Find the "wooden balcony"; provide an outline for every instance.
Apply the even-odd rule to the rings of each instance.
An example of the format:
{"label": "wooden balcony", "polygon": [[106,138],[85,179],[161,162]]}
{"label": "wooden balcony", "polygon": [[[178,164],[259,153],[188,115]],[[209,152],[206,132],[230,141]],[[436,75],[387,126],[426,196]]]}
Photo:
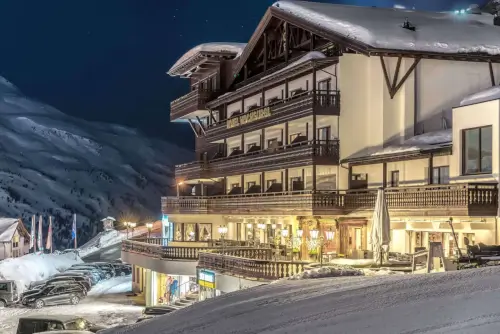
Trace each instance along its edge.
{"label": "wooden balcony", "polygon": [[[291,97],[272,103],[267,106],[251,111],[257,115],[249,120],[245,118],[250,112],[227,119],[209,126],[206,130],[206,138],[210,141],[214,141],[242,134],[248,132],[308,116],[313,114],[322,115],[340,115],[340,93],[337,91],[306,91]],[[260,112],[265,110],[267,112]]]}
{"label": "wooden balcony", "polygon": [[211,91],[213,90],[196,89],[181,97],[171,102],[170,107],[170,117],[171,121],[172,121],[198,110],[202,110],[206,109],[205,104],[211,99],[217,96],[217,92]]}
{"label": "wooden balcony", "polygon": [[[363,190],[337,191],[332,192],[320,191],[307,191],[271,193],[204,197],[162,197],[162,211],[166,214],[199,213],[234,214],[262,214],[317,215],[343,215],[357,213],[368,214],[374,209],[376,198],[376,189],[367,189]],[[395,214],[407,216],[496,216],[498,205],[498,193],[497,184],[475,184],[468,184],[430,185],[413,187],[387,188],[386,194],[389,210]]]}
{"label": "wooden balcony", "polygon": [[260,257],[251,256],[254,254],[242,254],[231,250],[203,252],[199,254],[198,268],[214,270],[223,273],[244,278],[268,280],[274,280],[292,276],[302,272],[307,262],[294,262],[274,259],[271,249],[264,249],[265,252],[257,253]]}
{"label": "wooden balcony", "polygon": [[215,178],[227,175],[241,174],[291,168],[300,166],[317,164],[324,165],[338,165],[339,161],[339,144],[338,140],[330,140],[328,141],[306,141],[279,147],[251,152],[234,156],[225,157],[212,160],[205,162],[197,161],[176,166],[175,171],[176,178],[188,179],[207,178]]}

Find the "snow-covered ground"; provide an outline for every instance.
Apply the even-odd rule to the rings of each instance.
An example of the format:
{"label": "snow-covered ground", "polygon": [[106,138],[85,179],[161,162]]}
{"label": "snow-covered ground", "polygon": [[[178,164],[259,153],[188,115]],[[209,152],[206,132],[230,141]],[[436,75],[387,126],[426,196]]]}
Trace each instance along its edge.
{"label": "snow-covered ground", "polygon": [[245,333],[314,333],[320,334],[359,333],[376,334],[399,333],[411,334],[424,333],[499,333],[500,314],[497,310],[500,302],[500,267],[488,268],[422,275],[390,275],[370,277],[347,277],[306,280],[287,280],[274,284],[243,290],[198,303],[174,313],[134,325],[109,331],[109,333],[154,333],[158,334],[177,333],[202,334]]}
{"label": "snow-covered ground", "polygon": [[[79,255],[83,258],[92,254],[96,252],[100,252],[104,248],[112,246],[117,244],[126,239],[127,237],[130,238],[143,235],[148,233],[148,229],[144,226],[139,226],[132,231],[131,229],[127,234],[127,230],[112,230],[104,231],[99,233],[85,244],[79,248]],[[153,230],[161,229],[161,221],[157,221],[153,223],[152,231]]]}
{"label": "snow-covered ground", "polygon": [[14,280],[18,282],[18,287],[22,290],[33,281],[37,281],[46,279],[50,276],[65,270],[74,264],[83,262],[75,253],[57,254],[39,254],[33,253],[17,258],[12,258],[0,261],[0,279],[5,280]]}
{"label": "snow-covered ground", "polygon": [[36,314],[49,314],[76,315],[81,316],[99,325],[112,326],[134,323],[142,312],[142,307],[131,305],[126,298],[125,293],[131,291],[132,285],[131,276],[114,278],[98,284],[89,292],[89,296],[78,305],[74,306],[63,305],[65,306],[46,307],[40,310],[36,310],[23,307],[16,307],[0,309],[0,334],[15,334],[19,317]]}

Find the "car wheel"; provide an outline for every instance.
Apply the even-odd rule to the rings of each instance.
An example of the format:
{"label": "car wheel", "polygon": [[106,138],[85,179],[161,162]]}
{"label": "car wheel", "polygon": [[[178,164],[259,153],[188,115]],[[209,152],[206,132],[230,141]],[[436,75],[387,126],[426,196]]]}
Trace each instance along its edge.
{"label": "car wheel", "polygon": [[120,274],[120,276],[124,277],[125,275],[126,277],[126,274],[123,270]]}
{"label": "car wheel", "polygon": [[112,277],[110,273],[106,273],[106,274],[105,278],[109,280],[111,277]]}
{"label": "car wheel", "polygon": [[6,306],[6,302],[2,300],[0,300],[0,309],[7,307]]}
{"label": "car wheel", "polygon": [[80,299],[79,297],[75,296],[73,296],[70,300],[71,304],[73,305],[77,305],[79,303]]}
{"label": "car wheel", "polygon": [[35,301],[34,306],[36,309],[40,309],[44,307],[44,305],[45,305],[43,300],[38,299],[38,300]]}

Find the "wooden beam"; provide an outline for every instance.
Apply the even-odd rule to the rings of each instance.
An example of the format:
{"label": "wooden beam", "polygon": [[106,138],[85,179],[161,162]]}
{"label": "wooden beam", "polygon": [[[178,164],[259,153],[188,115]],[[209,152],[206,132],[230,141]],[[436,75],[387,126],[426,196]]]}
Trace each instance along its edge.
{"label": "wooden beam", "polygon": [[393,79],[391,93],[392,95],[392,90],[393,92],[396,86],[397,82],[397,81],[399,78],[399,73],[401,64],[402,56],[398,57],[397,63]]}
{"label": "wooden beam", "polygon": [[210,109],[208,109],[210,116],[211,120],[215,123],[217,123],[217,121],[213,115],[213,111]]}
{"label": "wooden beam", "polygon": [[196,116],[196,118],[204,135],[206,135],[206,131],[200,118],[198,117],[200,116]]}
{"label": "wooden beam", "polygon": [[264,57],[263,60],[264,64],[263,66],[265,72],[267,69],[267,60],[268,56],[267,51],[268,40],[267,36],[267,32],[264,32],[263,37],[264,44],[263,53],[264,54],[263,57]]}
{"label": "wooden beam", "polygon": [[488,62],[489,68],[490,77],[492,86],[495,86],[495,79],[493,69],[492,62],[490,62],[492,61]]}
{"label": "wooden beam", "polygon": [[289,26],[287,22],[284,22],[284,34],[283,38],[285,43],[284,47],[285,57],[285,62],[288,62],[289,50]]}
{"label": "wooden beam", "polygon": [[380,56],[380,59],[384,75],[386,83],[386,84],[388,91],[392,99],[392,87],[390,82],[389,77],[386,66],[384,61],[383,56]]}
{"label": "wooden beam", "polygon": [[195,126],[191,120],[189,119],[188,118],[188,123],[189,123],[196,137],[199,138],[200,136],[196,130]]}
{"label": "wooden beam", "polygon": [[391,95],[391,99],[392,99],[401,87],[412,72],[415,69],[419,62],[421,58],[420,57],[416,57],[418,58],[415,58],[413,63],[407,71],[401,80],[398,84],[394,89]]}

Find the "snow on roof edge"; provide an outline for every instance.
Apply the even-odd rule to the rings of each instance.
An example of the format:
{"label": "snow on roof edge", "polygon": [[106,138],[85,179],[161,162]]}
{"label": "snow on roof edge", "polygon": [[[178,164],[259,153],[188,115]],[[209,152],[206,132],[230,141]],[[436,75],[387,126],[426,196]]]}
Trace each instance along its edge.
{"label": "snow on roof edge", "polygon": [[495,87],[490,87],[488,88],[467,96],[462,99],[459,105],[461,107],[479,103],[487,102],[495,100],[500,99],[500,86],[493,86]]}
{"label": "snow on roof edge", "polygon": [[174,64],[167,73],[172,76],[180,75],[182,73],[176,73],[176,69],[187,63],[191,59],[193,58],[201,52],[227,52],[236,53],[235,58],[238,58],[242,53],[247,44],[245,43],[221,42],[212,42],[208,43],[203,43],[196,46],[192,48],[181,56]]}

